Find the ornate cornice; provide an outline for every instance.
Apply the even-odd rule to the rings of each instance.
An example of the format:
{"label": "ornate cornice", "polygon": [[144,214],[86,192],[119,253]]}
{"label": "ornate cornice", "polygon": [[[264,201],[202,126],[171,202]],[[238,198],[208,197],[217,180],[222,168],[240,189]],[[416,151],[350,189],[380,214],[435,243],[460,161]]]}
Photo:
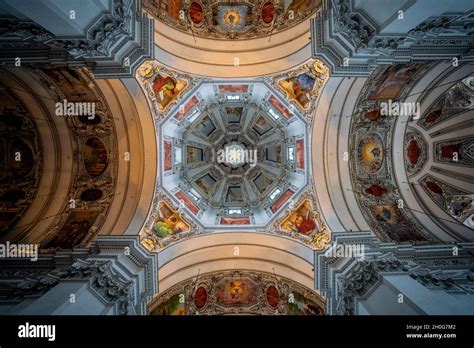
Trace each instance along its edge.
{"label": "ornate cornice", "polygon": [[408,267],[392,256],[385,256],[387,257],[378,258],[374,260],[357,262],[355,266],[351,269],[349,274],[339,278],[339,300],[336,307],[337,314],[344,315],[350,315],[355,314],[355,298],[359,299],[365,297],[371,289],[373,289],[380,280],[380,273],[397,272],[407,272]]}
{"label": "ornate cornice", "polygon": [[136,236],[103,236],[98,238],[91,250],[77,250],[67,253],[58,253],[54,255],[41,254],[38,263],[42,264],[42,268],[33,268],[31,262],[17,262],[9,260],[3,262],[0,274],[0,285],[6,295],[0,296],[0,302],[16,303],[31,298],[38,298],[54,287],[65,281],[83,281],[89,284],[91,291],[106,304],[114,305],[118,314],[146,314],[146,302],[158,291],[157,270],[157,256],[149,253],[140,246]]}
{"label": "ornate cornice", "polygon": [[[104,12],[87,28],[83,37],[70,37],[66,38],[56,37],[46,29],[33,22],[27,22],[11,19],[5,22],[0,30],[0,47],[9,47],[9,51],[0,55],[0,61],[4,61],[8,64],[14,63],[14,57],[22,57],[22,65],[34,63],[50,63],[53,59],[55,65],[62,63],[83,66],[88,66],[97,78],[132,77],[137,67],[147,59],[153,58],[153,22],[146,14],[141,12],[141,2],[137,0],[113,0],[109,12]],[[15,49],[30,48],[29,52],[22,51],[21,55],[15,54]]]}
{"label": "ornate cornice", "polygon": [[333,237],[338,244],[365,243],[364,260],[358,260],[354,258],[336,257],[326,257],[323,252],[317,253],[318,277],[316,281],[316,288],[326,297],[328,314],[336,314],[351,315],[356,314],[355,305],[355,300],[367,298],[382,280],[382,276],[388,273],[394,273],[401,274],[416,280],[422,285],[432,290],[441,290],[456,293],[472,293],[474,276],[472,274],[474,243],[466,243],[455,245],[420,245],[416,246],[405,244],[383,243],[368,236],[351,236],[358,233],[344,233],[346,234]]}
{"label": "ornate cornice", "polygon": [[331,76],[368,76],[377,65],[397,62],[452,59],[456,57],[463,61],[470,61],[474,60],[472,29],[472,12],[444,14],[438,17],[431,17],[422,22],[416,27],[403,35],[383,35],[378,33],[378,29],[373,20],[362,11],[353,8],[353,0],[323,0],[323,10],[320,15],[311,20],[311,24],[313,57],[323,60],[331,69]]}

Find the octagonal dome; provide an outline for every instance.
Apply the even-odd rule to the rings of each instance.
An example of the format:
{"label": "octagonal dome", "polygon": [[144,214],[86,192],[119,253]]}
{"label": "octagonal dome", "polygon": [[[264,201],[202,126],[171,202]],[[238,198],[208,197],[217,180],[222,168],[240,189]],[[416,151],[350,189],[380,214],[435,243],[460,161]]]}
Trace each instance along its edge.
{"label": "octagonal dome", "polygon": [[306,123],[297,110],[288,106],[269,85],[262,81],[224,82],[201,83],[186,95],[180,105],[170,110],[167,117],[160,124],[160,153],[162,161],[160,184],[169,197],[190,217],[204,229],[247,229],[264,228],[275,218],[284,206],[308,184],[308,171],[304,169],[307,139]]}

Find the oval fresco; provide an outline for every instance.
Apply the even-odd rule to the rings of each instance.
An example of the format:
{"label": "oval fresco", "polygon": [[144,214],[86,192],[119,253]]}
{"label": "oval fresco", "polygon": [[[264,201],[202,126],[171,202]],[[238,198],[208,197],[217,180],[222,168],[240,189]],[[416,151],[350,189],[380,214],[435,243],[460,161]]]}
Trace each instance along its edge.
{"label": "oval fresco", "polygon": [[89,138],[84,145],[83,154],[85,168],[89,175],[95,177],[99,176],[103,174],[108,164],[108,157],[106,148],[104,144],[100,139],[96,138]]}
{"label": "oval fresco", "polygon": [[291,211],[287,218],[280,225],[282,229],[293,232],[297,232],[305,235],[309,235],[316,231],[319,231],[315,217],[314,212],[312,208],[309,200],[306,200],[297,207]]}
{"label": "oval fresco", "polygon": [[272,285],[268,287],[266,291],[266,297],[267,301],[271,307],[276,308],[278,305],[280,300],[279,297],[279,293],[276,287]]}
{"label": "oval fresco", "polygon": [[270,1],[267,1],[263,6],[261,16],[264,23],[268,24],[272,22],[275,16],[275,8],[274,4]]}
{"label": "oval fresco", "polygon": [[418,161],[421,155],[421,149],[416,139],[412,139],[408,144],[406,151],[406,155],[411,165],[414,166],[418,163]]}
{"label": "oval fresco", "polygon": [[189,13],[191,19],[193,23],[197,25],[203,22],[203,9],[201,5],[197,2],[193,1],[190,6]]}
{"label": "oval fresco", "polygon": [[10,149],[10,166],[12,173],[15,178],[21,178],[27,176],[31,171],[34,165],[33,153],[31,149],[27,143],[21,140],[16,140],[12,142]]}
{"label": "oval fresco", "polygon": [[206,304],[208,299],[208,295],[207,290],[203,287],[199,287],[196,291],[194,297],[194,303],[196,307],[196,308],[200,309],[204,307]]}
{"label": "oval fresco", "polygon": [[367,133],[360,139],[357,150],[357,154],[360,167],[364,172],[371,174],[377,173],[381,168],[383,164],[384,158],[384,150],[382,138],[378,134],[374,133]]}
{"label": "oval fresco", "polygon": [[84,201],[96,201],[103,197],[103,193],[101,190],[97,189],[87,189],[81,193],[80,199]]}

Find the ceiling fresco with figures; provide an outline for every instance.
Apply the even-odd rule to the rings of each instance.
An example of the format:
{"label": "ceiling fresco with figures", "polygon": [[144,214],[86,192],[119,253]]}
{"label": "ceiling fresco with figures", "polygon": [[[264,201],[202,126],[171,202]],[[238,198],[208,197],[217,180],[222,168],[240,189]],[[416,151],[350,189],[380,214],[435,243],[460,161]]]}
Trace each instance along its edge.
{"label": "ceiling fresco with figures", "polygon": [[324,315],[324,303],[320,297],[312,291],[290,280],[260,272],[252,272],[235,270],[231,272],[205,274],[181,283],[163,293],[150,304],[150,315],[224,315],[228,314],[281,315]]}
{"label": "ceiling fresco with figures", "polygon": [[152,251],[175,240],[200,232],[256,230],[271,231],[296,238],[320,249],[330,238],[318,212],[310,175],[310,168],[308,128],[311,123],[311,109],[316,103],[319,91],[328,76],[328,70],[320,61],[313,61],[287,73],[258,80],[226,81],[208,81],[180,74],[160,66],[154,62],[145,63],[139,70],[137,74],[155,112],[155,121],[159,143],[160,169],[154,210],[143,232],[143,243]]}
{"label": "ceiling fresco with figures", "polygon": [[208,38],[239,39],[252,38],[270,35],[293,26],[313,15],[320,6],[321,0],[269,0],[247,1],[173,0],[146,0],[142,3],[147,11],[165,23],[180,30],[185,31],[194,35]]}
{"label": "ceiling fresco with figures", "polygon": [[[382,115],[379,105],[380,101],[390,99],[397,100],[406,95],[410,85],[427,67],[420,64],[400,64],[379,69],[366,84],[360,96],[351,130],[354,135],[351,139],[351,146],[357,155],[352,158],[351,165],[358,200],[368,221],[384,240],[403,242],[411,241],[422,242],[427,240],[420,226],[410,216],[411,214],[398,205],[399,195],[398,188],[394,183],[393,165],[390,152],[391,138],[396,117]],[[418,146],[414,150],[412,141],[407,147],[408,161],[411,166],[416,156],[416,162],[421,161],[422,150]]]}

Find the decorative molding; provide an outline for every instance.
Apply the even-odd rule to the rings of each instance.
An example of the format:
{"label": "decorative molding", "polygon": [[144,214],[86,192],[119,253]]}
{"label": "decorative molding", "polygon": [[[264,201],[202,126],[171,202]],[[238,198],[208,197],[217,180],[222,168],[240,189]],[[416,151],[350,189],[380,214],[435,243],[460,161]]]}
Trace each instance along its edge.
{"label": "decorative molding", "polygon": [[5,291],[0,298],[0,302],[11,303],[17,303],[27,299],[40,297],[48,291],[62,282],[76,280],[86,281],[95,295],[105,303],[114,305],[116,309],[116,314],[122,315],[129,314],[145,314],[147,301],[151,299],[158,291],[157,270],[157,255],[149,253],[140,246],[137,236],[99,236],[91,249],[76,249],[70,252],[60,252],[53,254],[40,254],[38,260],[34,265],[28,260],[2,260],[2,270],[0,274],[0,288]]}
{"label": "decorative molding", "polygon": [[7,40],[13,40],[32,41],[40,43],[53,39],[54,35],[39,25],[33,22],[28,22],[12,19],[3,19],[1,24],[0,33],[0,41]]}
{"label": "decorative molding", "polygon": [[[438,97],[431,105],[418,121],[417,124],[424,129],[427,130],[448,120],[470,110],[474,109],[474,86],[469,85],[474,81],[474,75],[470,75],[461,81],[456,83]],[[438,132],[434,134],[429,134],[433,137],[442,134]],[[440,131],[446,131],[444,129]]]}
{"label": "decorative molding", "polygon": [[419,184],[430,198],[447,214],[461,223],[471,228],[466,222],[474,213],[474,194],[438,179],[429,174],[426,174],[418,180]]}
{"label": "decorative molding", "polygon": [[426,164],[428,160],[428,145],[422,134],[414,128],[410,128],[407,132],[405,136],[404,143],[404,155],[405,167],[407,168],[407,172],[410,177],[417,174],[423,169]]}
{"label": "decorative molding", "polygon": [[336,313],[340,315],[351,315],[355,314],[355,299],[360,299],[365,297],[371,289],[375,287],[380,282],[380,273],[408,271],[407,267],[398,260],[392,257],[387,256],[374,260],[357,262],[355,266],[351,269],[349,274],[344,276],[339,277],[339,285],[338,302],[336,308]]}
{"label": "decorative molding", "polygon": [[[153,22],[146,14],[141,12],[141,2],[137,0],[112,0],[109,12],[105,11],[85,30],[86,34],[82,37],[57,38],[46,29],[32,22],[9,19],[0,30],[0,47],[10,48],[8,52],[0,54],[0,61],[13,65],[15,57],[22,57],[22,65],[35,64],[41,65],[53,63],[74,66],[87,66],[94,74],[96,78],[132,77],[140,64],[154,56],[153,43]],[[18,52],[14,49],[21,50],[21,54]],[[28,48],[29,53],[23,49]]]}
{"label": "decorative molding", "polygon": [[392,64],[398,62],[408,62],[428,60],[451,60],[455,57],[461,61],[474,61],[472,26],[472,11],[444,14],[438,17],[430,17],[402,36],[390,36],[377,34],[378,29],[372,19],[362,11],[353,8],[353,0],[323,0],[323,10],[318,16],[311,20],[312,44],[312,56],[322,60],[331,68],[331,76],[368,76],[379,64]]}
{"label": "decorative molding", "polygon": [[361,243],[365,245],[364,260],[358,260],[354,258],[326,257],[323,252],[317,252],[318,275],[316,282],[316,287],[326,298],[327,314],[351,315],[358,314],[355,307],[357,300],[367,298],[380,282],[382,276],[388,273],[394,273],[412,277],[431,290],[436,290],[457,293],[472,294],[474,279],[472,275],[474,243],[467,243],[452,245],[415,245],[388,243],[383,243],[369,236],[365,237],[353,237],[350,232],[342,235],[335,234],[334,239],[339,244],[348,244]]}
{"label": "decorative molding", "polygon": [[466,136],[464,137],[460,137],[439,141],[433,143],[433,150],[434,162],[441,163],[446,163],[454,165],[464,166],[469,167],[474,167],[474,136]]}

